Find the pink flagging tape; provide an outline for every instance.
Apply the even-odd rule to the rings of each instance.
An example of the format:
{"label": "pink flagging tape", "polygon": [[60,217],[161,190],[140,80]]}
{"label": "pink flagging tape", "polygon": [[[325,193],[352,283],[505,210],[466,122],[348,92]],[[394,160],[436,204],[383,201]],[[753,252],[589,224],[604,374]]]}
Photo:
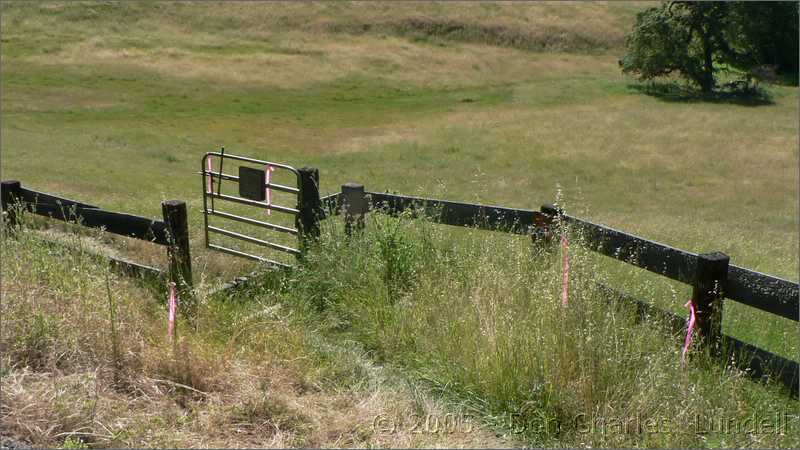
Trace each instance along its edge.
{"label": "pink flagging tape", "polygon": [[207,192],[213,194],[213,177],[211,176],[212,168],[212,156],[208,156],[207,159],[207,173],[208,171],[207,180]]}
{"label": "pink flagging tape", "polygon": [[685,305],[683,305],[689,309],[689,316],[687,328],[687,332],[684,344],[681,355],[681,363],[682,367],[685,366],[686,354],[691,343],[692,342],[693,330],[696,322],[695,307],[692,299],[689,299]]}
{"label": "pink flagging tape", "polygon": [[176,292],[176,286],[174,282],[170,282],[169,285],[168,323],[168,336],[172,341],[174,334],[174,328],[176,316],[177,303]]}
{"label": "pink flagging tape", "polygon": [[266,181],[267,185],[266,190],[266,202],[268,206],[266,211],[268,215],[271,215],[271,190],[269,186],[271,179],[271,174],[276,168],[270,165],[267,165],[265,169],[266,175]]}
{"label": "pink flagging tape", "polygon": [[566,234],[562,234],[561,238],[561,242],[563,258],[563,267],[562,271],[563,275],[562,288],[562,306],[567,308],[568,304],[569,276],[569,270],[570,266],[569,261],[568,246],[568,242]]}

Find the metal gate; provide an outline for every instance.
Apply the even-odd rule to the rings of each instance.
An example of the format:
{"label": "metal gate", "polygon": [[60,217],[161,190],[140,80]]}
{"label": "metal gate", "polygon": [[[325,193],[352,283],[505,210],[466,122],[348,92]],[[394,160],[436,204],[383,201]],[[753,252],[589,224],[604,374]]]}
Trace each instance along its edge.
{"label": "metal gate", "polygon": [[[235,231],[209,224],[209,217],[217,218],[252,226],[257,230],[267,230],[299,237],[298,225],[300,188],[301,176],[298,170],[288,165],[225,153],[224,148],[219,152],[208,152],[202,157],[203,206],[206,248],[282,267],[290,267],[286,264],[262,255],[258,255],[211,242],[211,235],[218,235],[249,243],[265,249],[296,255],[300,254],[300,250],[292,246],[270,241],[261,237],[252,236],[250,232]],[[260,212],[266,212],[271,219],[272,212],[294,216],[294,227],[272,223],[264,220],[224,211],[219,207],[227,204],[234,204],[254,207]],[[294,195],[293,206],[275,204],[272,198],[272,190]],[[281,172],[293,174],[294,186],[275,183],[274,179]],[[222,192],[222,180],[237,183],[238,190],[227,193]],[[239,162],[237,175],[223,172],[223,168],[232,161]],[[261,166],[257,169],[240,163]],[[299,247],[299,239],[293,240]]]}

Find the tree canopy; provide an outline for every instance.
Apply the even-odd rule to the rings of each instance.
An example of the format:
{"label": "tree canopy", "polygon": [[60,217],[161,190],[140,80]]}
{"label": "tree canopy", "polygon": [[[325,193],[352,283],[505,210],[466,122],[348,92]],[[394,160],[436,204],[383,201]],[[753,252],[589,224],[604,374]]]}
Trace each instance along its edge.
{"label": "tree canopy", "polygon": [[643,81],[676,73],[695,84],[705,93],[711,92],[716,86],[715,73],[723,67],[738,69],[748,78],[765,72],[765,67],[785,73],[797,73],[798,66],[798,2],[713,2],[670,1],[662,3],[659,7],[649,8],[639,13],[632,31],[626,39],[627,54],[619,61],[623,72],[633,74]]}

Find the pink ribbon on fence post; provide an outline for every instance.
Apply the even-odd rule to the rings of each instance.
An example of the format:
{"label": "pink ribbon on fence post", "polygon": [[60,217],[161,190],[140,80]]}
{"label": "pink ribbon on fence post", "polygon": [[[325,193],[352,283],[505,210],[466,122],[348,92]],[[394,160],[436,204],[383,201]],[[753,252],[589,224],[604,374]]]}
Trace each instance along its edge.
{"label": "pink ribbon on fence post", "polygon": [[681,354],[681,366],[684,367],[685,366],[686,354],[690,345],[692,341],[693,330],[696,322],[695,307],[692,299],[689,299],[685,305],[683,305],[689,309],[689,316],[687,328],[687,333],[685,339],[684,345]]}
{"label": "pink ribbon on fence post", "polygon": [[567,308],[568,304],[569,274],[569,265],[568,244],[568,240],[565,233],[561,237],[561,242],[563,258],[563,266],[562,270],[563,274],[562,289],[562,306]]}
{"label": "pink ribbon on fence post", "polygon": [[265,169],[266,175],[266,181],[267,185],[266,190],[266,202],[268,206],[267,210],[267,214],[271,216],[271,190],[269,186],[271,179],[271,174],[276,168],[270,165],[267,165]]}
{"label": "pink ribbon on fence post", "polygon": [[208,193],[212,193],[213,195],[213,178],[211,174],[212,170],[212,159],[213,157],[209,155],[207,158],[207,173],[208,171],[207,180],[207,189]]}
{"label": "pink ribbon on fence post", "polygon": [[171,341],[174,337],[174,333],[176,314],[177,305],[176,290],[176,286],[174,282],[170,282],[169,285],[168,317],[168,336]]}

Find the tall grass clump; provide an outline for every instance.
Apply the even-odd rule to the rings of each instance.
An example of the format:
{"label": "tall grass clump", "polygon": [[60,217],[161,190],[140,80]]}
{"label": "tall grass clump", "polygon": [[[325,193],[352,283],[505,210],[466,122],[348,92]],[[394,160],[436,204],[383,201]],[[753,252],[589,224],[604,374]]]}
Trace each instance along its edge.
{"label": "tall grass clump", "polygon": [[[695,344],[686,368],[680,366],[680,337],[659,321],[638,321],[635,312],[604,297],[595,282],[603,279],[603,265],[582,246],[582,237],[564,228],[569,237],[570,277],[568,306],[562,306],[562,249],[556,243],[533,246],[529,238],[464,228],[449,228],[409,216],[394,218],[372,213],[364,231],[348,238],[341,231],[341,224],[330,221],[318,246],[312,250],[295,276],[291,294],[299,304],[312,304],[331,332],[359,342],[371,356],[382,363],[404,367],[444,395],[473,408],[486,421],[535,445],[600,446],[798,446],[798,406],[780,387],[756,385],[733,368],[720,366]],[[781,429],[748,430],[734,425],[781,419]]]}
{"label": "tall grass clump", "polygon": [[36,370],[71,370],[77,367],[109,363],[109,367],[122,367],[131,350],[142,344],[148,327],[142,327],[153,308],[135,304],[138,296],[146,295],[147,290],[110,275],[108,267],[99,265],[96,257],[86,251],[83,241],[77,237],[69,239],[72,249],[67,245],[48,242],[32,231],[20,231],[3,237],[2,296],[3,335],[0,339],[0,349],[10,367],[23,366]]}

